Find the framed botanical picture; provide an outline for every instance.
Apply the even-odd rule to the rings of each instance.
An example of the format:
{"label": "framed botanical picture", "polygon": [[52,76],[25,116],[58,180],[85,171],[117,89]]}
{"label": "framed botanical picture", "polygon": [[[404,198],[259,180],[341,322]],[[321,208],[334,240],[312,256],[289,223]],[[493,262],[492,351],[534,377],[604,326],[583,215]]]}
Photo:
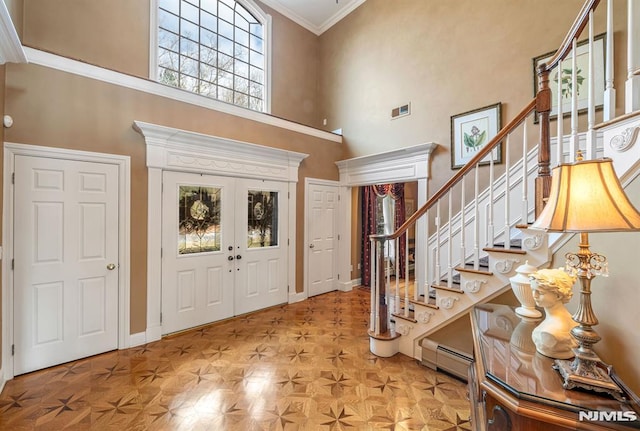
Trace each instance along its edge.
{"label": "framed botanical picture", "polygon": [[[552,106],[550,117],[557,117],[559,100],[558,95],[558,80],[561,79],[562,105],[563,116],[570,115],[572,99],[572,54],[567,57],[560,65],[550,72],[549,82]],[[576,56],[576,81],[577,107],[579,113],[587,111],[588,106],[588,97],[587,80],[589,72],[588,57],[588,40],[577,43]],[[604,74],[605,54],[605,33],[594,37],[594,86],[595,108],[602,108],[604,101],[605,78]],[[534,87],[534,95],[538,92],[539,81],[537,71],[539,65],[548,61],[555,52],[550,52],[533,59]]]}
{"label": "framed botanical picture", "polygon": [[[451,117],[451,163],[452,169],[462,168],[466,163],[497,134],[501,127],[501,102],[457,115]],[[502,155],[502,143],[492,153],[482,160],[481,164],[486,164],[490,162],[492,156],[495,163],[501,163]]]}

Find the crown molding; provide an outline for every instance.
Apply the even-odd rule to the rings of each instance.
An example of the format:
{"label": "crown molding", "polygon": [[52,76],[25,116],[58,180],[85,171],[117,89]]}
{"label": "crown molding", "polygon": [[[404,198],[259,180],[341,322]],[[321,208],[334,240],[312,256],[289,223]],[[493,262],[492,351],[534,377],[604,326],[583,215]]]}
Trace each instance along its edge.
{"label": "crown molding", "polygon": [[27,58],[5,3],[4,0],[0,1],[0,64],[4,64],[8,62],[17,63],[27,63]]}

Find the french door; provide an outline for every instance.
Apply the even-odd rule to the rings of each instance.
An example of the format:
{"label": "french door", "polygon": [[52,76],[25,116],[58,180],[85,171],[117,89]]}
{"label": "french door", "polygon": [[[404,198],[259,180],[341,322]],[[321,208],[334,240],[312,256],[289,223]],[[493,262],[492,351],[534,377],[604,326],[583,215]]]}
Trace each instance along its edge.
{"label": "french door", "polygon": [[165,171],[163,177],[162,280],[162,333],[171,333],[287,302],[288,297],[287,276],[287,183]]}

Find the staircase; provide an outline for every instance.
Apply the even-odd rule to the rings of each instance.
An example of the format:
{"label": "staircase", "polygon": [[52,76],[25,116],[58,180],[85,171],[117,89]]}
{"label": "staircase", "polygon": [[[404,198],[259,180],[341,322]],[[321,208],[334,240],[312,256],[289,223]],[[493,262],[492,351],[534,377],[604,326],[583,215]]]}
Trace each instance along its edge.
{"label": "staircase", "polygon": [[[613,159],[616,170],[624,186],[639,173],[640,167],[640,73],[632,65],[640,64],[640,38],[640,11],[633,0],[628,0],[628,44],[633,48],[627,49],[628,78],[625,84],[625,114],[616,117],[613,75],[613,47],[610,35],[614,34],[611,1],[603,8],[598,0],[587,0],[562,44],[548,63],[539,68],[539,91],[534,99],[415,213],[393,235],[372,235],[372,269],[370,338],[372,353],[387,356],[400,352],[417,359],[430,358],[440,348],[429,341],[429,336],[471,310],[476,305],[489,301],[510,289],[509,278],[515,275],[515,269],[526,262],[539,268],[548,267],[554,252],[568,239],[566,235],[541,232],[528,228],[542,208],[550,186],[550,166],[575,160],[579,150],[588,159],[605,156]],[[552,105],[549,76],[564,62],[573,61],[577,39],[594,40],[594,13],[606,15],[607,37],[604,101],[601,124],[595,125],[595,87],[588,77],[586,87],[589,93],[586,112],[579,114],[577,96],[573,96],[567,113],[561,97]],[[427,219],[426,262],[427,284],[401,289],[384,273],[383,242],[396,241],[423,216]],[[464,359],[464,352],[446,348],[439,351],[457,360]],[[565,133],[565,121],[550,121],[550,115],[569,117],[570,129]],[[586,128],[578,131],[578,115],[586,117]],[[503,161],[501,165],[493,163],[501,152]],[[551,125],[555,130],[555,138],[551,137]],[[589,63],[594,61],[590,50]],[[556,94],[563,94],[559,86]]]}

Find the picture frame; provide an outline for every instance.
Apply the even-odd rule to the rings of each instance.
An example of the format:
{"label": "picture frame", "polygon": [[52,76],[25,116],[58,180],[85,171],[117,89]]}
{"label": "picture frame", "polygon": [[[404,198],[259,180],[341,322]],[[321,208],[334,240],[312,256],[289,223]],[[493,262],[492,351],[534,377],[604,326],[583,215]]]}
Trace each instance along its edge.
{"label": "picture frame", "polygon": [[[560,65],[550,72],[549,79],[549,85],[551,92],[551,106],[550,119],[557,118],[558,108],[558,72],[563,71],[561,77],[563,84],[563,117],[571,115],[571,89],[569,85],[571,76],[571,69],[572,59],[570,54]],[[595,109],[602,109],[604,102],[605,74],[605,58],[606,34],[602,33],[594,37],[593,43],[594,55],[594,85]],[[577,44],[576,55],[578,82],[578,113],[585,113],[588,108],[588,92],[586,87],[589,70],[588,63],[588,40],[583,40]],[[539,65],[549,60],[556,53],[553,51],[533,58],[534,96],[537,94],[539,82],[537,71]],[[537,114],[535,118],[536,124],[538,120]]]}
{"label": "picture frame", "polygon": [[[501,128],[501,102],[490,105],[478,109],[455,115],[451,117],[451,168],[456,169],[460,168],[473,158],[477,152],[493,139]],[[493,152],[482,160],[480,164],[486,164],[490,163],[490,157],[493,157],[493,163],[502,163],[502,143],[500,143]]]}

